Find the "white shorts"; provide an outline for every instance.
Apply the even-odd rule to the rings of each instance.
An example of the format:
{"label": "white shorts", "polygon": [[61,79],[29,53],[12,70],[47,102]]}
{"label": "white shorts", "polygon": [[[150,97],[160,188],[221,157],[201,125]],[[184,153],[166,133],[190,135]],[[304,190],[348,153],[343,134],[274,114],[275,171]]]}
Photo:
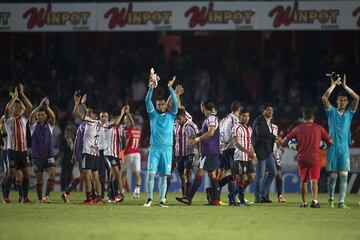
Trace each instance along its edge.
{"label": "white shorts", "polygon": [[140,153],[130,153],[132,154],[125,155],[124,163],[123,166],[122,171],[129,171],[130,168],[132,172],[140,172],[141,170],[141,158]]}

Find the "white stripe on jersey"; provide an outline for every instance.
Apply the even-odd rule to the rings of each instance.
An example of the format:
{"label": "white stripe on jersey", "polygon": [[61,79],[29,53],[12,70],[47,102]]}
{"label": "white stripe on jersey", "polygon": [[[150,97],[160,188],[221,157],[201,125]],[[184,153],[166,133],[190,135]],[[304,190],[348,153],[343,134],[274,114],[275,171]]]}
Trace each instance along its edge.
{"label": "white stripe on jersey", "polygon": [[[252,129],[250,126],[246,126],[238,123],[232,129],[232,134],[233,138],[238,138],[239,140],[240,145],[242,145],[245,149],[250,150],[251,148],[251,141]],[[238,160],[245,161],[251,160],[247,153],[244,152],[237,148],[235,150],[234,156],[234,160]]]}
{"label": "white stripe on jersey", "polygon": [[[279,159],[280,157],[280,149],[276,142],[274,142],[273,151],[273,152],[275,159]],[[274,124],[271,124],[272,130],[274,135],[277,136],[278,136],[278,126]]]}
{"label": "white stripe on jersey", "polygon": [[193,153],[194,149],[194,147],[189,145],[188,142],[190,136],[197,135],[199,132],[198,128],[196,124],[189,120],[188,120],[182,125],[181,125],[176,121],[174,125],[175,146],[175,156],[185,156]]}
{"label": "white stripe on jersey", "polygon": [[104,140],[105,146],[104,155],[108,156],[112,156],[116,158],[121,159],[122,155],[121,153],[122,147],[122,139],[121,139],[124,135],[124,127],[125,126],[121,125],[117,127],[111,127],[110,129],[108,124],[104,124]]}
{"label": "white stripe on jersey", "polygon": [[7,149],[10,149],[16,151],[26,151],[27,147],[26,136],[26,126],[28,119],[24,116],[22,116],[18,119],[13,118],[15,117],[11,117],[5,120],[5,127],[7,134]]}
{"label": "white stripe on jersey", "polygon": [[83,148],[82,152],[85,153],[95,156],[99,156],[99,140],[100,134],[101,122],[98,120],[94,120],[87,116],[86,116],[83,122],[85,123],[83,141]]}
{"label": "white stripe on jersey", "polygon": [[233,148],[235,148],[235,146],[232,137],[232,129],[239,121],[238,117],[234,114],[232,113],[230,113],[220,121],[220,145],[221,151]]}

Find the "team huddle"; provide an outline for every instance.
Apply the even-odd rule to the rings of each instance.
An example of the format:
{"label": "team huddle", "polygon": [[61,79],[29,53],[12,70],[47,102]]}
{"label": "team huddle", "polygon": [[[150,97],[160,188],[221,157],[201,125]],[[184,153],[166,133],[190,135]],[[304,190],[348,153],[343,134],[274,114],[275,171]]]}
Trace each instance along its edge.
{"label": "team huddle", "polygon": [[[152,101],[153,94],[158,85],[159,77],[151,68],[149,79],[149,88],[144,101],[150,122],[150,146],[146,168],[147,172],[146,179],[147,200],[143,206],[152,207],[154,199],[153,194],[156,174],[159,176],[159,207],[167,208],[167,195],[172,171],[176,168],[180,176],[182,196],[175,198],[178,202],[192,206],[192,201],[202,182],[203,177],[206,171],[210,180],[210,185],[206,190],[206,197],[209,205],[218,206],[224,204],[221,200],[221,188],[228,184],[228,205],[245,207],[251,205],[245,197],[246,187],[255,182],[255,203],[272,203],[269,197],[270,187],[275,178],[278,200],[281,204],[286,201],[282,191],[281,157],[288,143],[296,143],[297,153],[296,157],[300,179],[301,202],[300,207],[307,207],[307,182],[311,181],[312,199],[310,207],[319,209],[318,194],[318,183],[321,165],[320,142],[327,147],[327,170],[330,174],[328,206],[333,208],[335,187],[338,172],[340,176],[338,208],[348,208],[345,204],[348,171],[350,171],[350,129],[352,118],[358,107],[359,97],[346,83],[346,77],[331,79],[331,85],[322,98],[328,119],[329,133],[321,126],[314,122],[315,116],[313,108],[304,108],[303,113],[303,123],[297,126],[285,137],[281,137],[278,127],[273,121],[274,106],[270,104],[264,104],[260,115],[256,117],[250,127],[250,113],[238,100],[231,103],[231,112],[220,120],[214,102],[201,102],[200,109],[205,118],[200,130],[180,99],[185,90],[181,84],[173,88],[175,76],[167,83],[170,95],[167,99],[160,96],[156,98],[155,107]],[[77,91],[74,95],[73,116],[80,121],[74,142],[73,160],[79,163],[80,174],[75,178],[61,197],[65,203],[69,202],[70,194],[82,180],[85,185],[85,199],[82,204],[103,204],[106,189],[109,204],[124,201],[124,188],[127,170],[135,174],[135,186],[132,198],[140,197],[141,178],[140,143],[141,131],[136,127],[129,106],[125,105],[118,116],[113,116],[110,120],[108,111],[100,112],[99,117],[94,110],[86,106],[87,95]],[[36,190],[39,203],[50,203],[49,196],[54,188],[56,163],[54,157],[52,136],[56,118],[55,114],[50,107],[49,99],[44,98],[34,110],[30,101],[24,93],[24,87],[21,85],[9,94],[11,98],[5,109],[5,114],[1,119],[1,133],[4,140],[6,152],[3,156],[5,175],[2,185],[3,203],[10,204],[10,192],[13,182],[19,194],[19,202],[31,204],[28,194],[31,171],[31,165],[36,177]],[[341,85],[346,92],[339,93],[337,97],[337,108],[332,106],[328,98],[337,85]],[[43,197],[43,174],[45,170],[48,174],[45,194]],[[27,147],[27,134],[30,134],[31,146]],[[348,95],[353,99],[349,107]],[[196,165],[195,177],[191,176]],[[30,132],[25,131],[28,124]]]}

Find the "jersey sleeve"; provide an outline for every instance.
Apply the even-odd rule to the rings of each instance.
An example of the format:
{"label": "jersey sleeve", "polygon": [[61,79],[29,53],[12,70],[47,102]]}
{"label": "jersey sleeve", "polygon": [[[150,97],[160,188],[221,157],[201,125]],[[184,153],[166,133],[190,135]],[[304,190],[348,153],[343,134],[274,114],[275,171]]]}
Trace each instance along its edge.
{"label": "jersey sleeve", "polygon": [[329,109],[325,109],[328,116],[332,115],[334,112],[335,111],[337,110],[331,105],[330,105]]}
{"label": "jersey sleeve", "polygon": [[30,127],[30,133],[32,136],[34,132],[37,125],[37,124],[36,120]]}
{"label": "jersey sleeve", "polygon": [[212,115],[210,115],[208,119],[209,127],[216,127],[217,125],[217,120],[216,116]]}
{"label": "jersey sleeve", "polygon": [[293,130],[292,128],[292,131],[289,133],[288,134],[286,137],[287,140],[290,140],[296,138],[297,128],[296,126]]}
{"label": "jersey sleeve", "polygon": [[154,118],[156,114],[156,112],[154,106],[152,102],[153,89],[149,88],[145,98],[145,101],[146,109],[148,113],[150,118]]}

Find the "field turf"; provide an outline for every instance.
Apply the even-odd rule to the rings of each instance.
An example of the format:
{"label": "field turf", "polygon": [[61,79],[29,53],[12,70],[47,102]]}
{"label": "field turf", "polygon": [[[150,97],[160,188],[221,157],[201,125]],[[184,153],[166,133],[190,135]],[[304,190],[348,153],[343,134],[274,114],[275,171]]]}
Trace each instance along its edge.
{"label": "field turf", "polygon": [[[347,202],[351,209],[330,209],[326,207],[326,195],[320,195],[321,209],[299,209],[299,194],[286,194],[287,203],[282,204],[277,203],[267,204],[254,204],[249,207],[233,207],[225,206],[217,207],[204,205],[206,201],[204,193],[197,193],[192,206],[184,206],[178,203],[173,199],[180,194],[171,193],[168,197],[169,209],[159,208],[157,204],[148,209],[141,206],[146,201],[144,192],[140,199],[133,200],[130,195],[126,195],[126,201],[120,204],[110,204],[87,206],[79,204],[83,198],[83,193],[72,193],[70,204],[64,204],[60,198],[60,193],[53,193],[51,197],[53,204],[41,205],[36,203],[27,205],[14,203],[8,205],[0,204],[0,240],[44,239],[49,240],[64,239],[68,240],[99,239],[105,240],[122,239],[145,239],[149,240],[172,239],[188,240],[193,239],[217,240],[228,239],[267,239],[305,240],[332,239],[360,239],[360,194],[348,195]],[[31,199],[36,199],[35,194],[31,193]],[[253,195],[248,194],[249,200],[253,200]],[[16,194],[12,192],[13,200]],[[154,199],[159,199],[157,194]],[[227,194],[223,194],[224,200]],[[275,199],[274,195],[270,198]]]}

